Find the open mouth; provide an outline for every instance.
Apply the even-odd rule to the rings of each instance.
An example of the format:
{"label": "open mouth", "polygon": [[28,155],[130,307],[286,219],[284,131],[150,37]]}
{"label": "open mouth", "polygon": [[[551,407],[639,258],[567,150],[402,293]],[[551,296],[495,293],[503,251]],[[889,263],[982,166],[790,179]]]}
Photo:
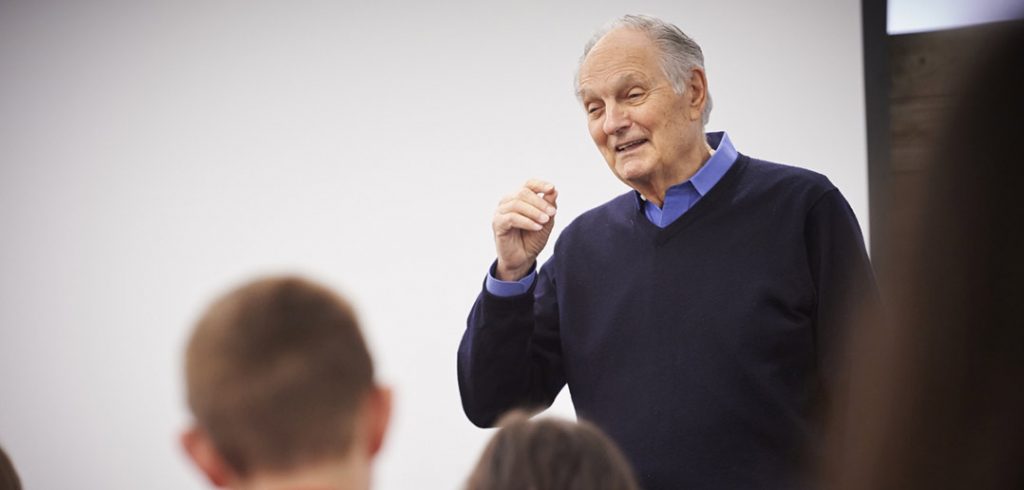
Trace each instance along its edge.
{"label": "open mouth", "polygon": [[648,141],[647,139],[638,139],[616,146],[615,148],[616,152],[627,152],[632,150],[640,146]]}

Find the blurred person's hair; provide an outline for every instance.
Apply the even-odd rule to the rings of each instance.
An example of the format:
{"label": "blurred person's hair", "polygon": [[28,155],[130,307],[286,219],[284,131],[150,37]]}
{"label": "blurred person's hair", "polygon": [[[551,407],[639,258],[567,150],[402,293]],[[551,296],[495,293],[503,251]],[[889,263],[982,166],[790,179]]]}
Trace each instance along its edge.
{"label": "blurred person's hair", "polygon": [[245,477],[257,472],[285,472],[313,463],[346,456],[356,437],[358,417],[365,399],[375,388],[373,364],[352,309],[342,298],[322,286],[300,278],[284,277],[257,280],[234,290],[214,302],[198,322],[187,346],[185,365],[188,404],[194,415],[197,428],[208,436],[219,455],[236,475]]}
{"label": "blurred person's hair", "polygon": [[467,483],[467,490],[631,490],[639,488],[630,465],[619,449],[599,428],[585,421],[576,422],[547,418],[531,420],[526,412],[512,410],[498,422],[499,429],[486,447]]}
{"label": "blurred person's hair", "polygon": [[865,322],[853,348],[850,383],[845,404],[833,415],[826,482],[829,489],[971,489],[1024,488],[1024,191],[1024,146],[1024,30],[1019,20],[1002,31],[1003,36],[980,56],[941,140],[935,141],[922,217],[909,255],[894,262],[894,283],[888,304],[890,321]]}
{"label": "blurred person's hair", "polygon": [[0,449],[0,490],[21,490],[22,486],[19,477],[11,460],[1,446]]}

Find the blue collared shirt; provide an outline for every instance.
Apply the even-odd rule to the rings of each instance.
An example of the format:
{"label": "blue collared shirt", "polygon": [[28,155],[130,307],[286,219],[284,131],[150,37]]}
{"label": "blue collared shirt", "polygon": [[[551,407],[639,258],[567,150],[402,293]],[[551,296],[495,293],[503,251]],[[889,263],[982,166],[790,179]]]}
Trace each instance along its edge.
{"label": "blue collared shirt", "polygon": [[[646,217],[654,225],[663,228],[675,221],[684,214],[716,185],[725,173],[730,169],[737,159],[738,154],[725,132],[706,133],[708,143],[715,151],[706,163],[689,179],[667,189],[662,208],[645,199],[639,192],[634,191],[638,206],[642,206]],[[537,270],[533,270],[526,276],[518,281],[502,281],[495,278],[492,272],[487,275],[485,286],[488,292],[497,296],[513,296],[525,293],[535,280]]]}
{"label": "blue collared shirt", "polygon": [[737,159],[737,153],[724,131],[717,133],[708,133],[707,138],[710,146],[715,149],[714,153],[704,165],[689,179],[667,189],[662,208],[645,199],[639,192],[634,191],[639,205],[643,207],[646,216],[649,221],[660,228],[664,228],[679,218],[712,189]]}

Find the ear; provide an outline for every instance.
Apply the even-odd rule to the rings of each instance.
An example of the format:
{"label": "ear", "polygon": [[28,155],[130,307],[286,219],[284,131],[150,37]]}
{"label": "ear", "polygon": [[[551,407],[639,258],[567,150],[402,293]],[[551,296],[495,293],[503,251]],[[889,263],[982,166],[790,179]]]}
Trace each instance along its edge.
{"label": "ear", "polygon": [[180,435],[180,441],[185,451],[198,468],[202,471],[213,485],[219,488],[226,488],[231,478],[231,473],[228,466],[216,449],[210,437],[203,430],[193,426]]}
{"label": "ear", "polygon": [[366,419],[368,432],[369,454],[373,457],[379,452],[383,445],[384,440],[390,421],[392,406],[392,391],[388,387],[376,386],[371,391],[367,399],[367,407]]}
{"label": "ear", "polygon": [[687,88],[689,97],[686,101],[688,105],[687,114],[690,120],[702,120],[705,106],[707,102],[707,84],[706,75],[703,69],[699,68],[694,68],[691,73]]}

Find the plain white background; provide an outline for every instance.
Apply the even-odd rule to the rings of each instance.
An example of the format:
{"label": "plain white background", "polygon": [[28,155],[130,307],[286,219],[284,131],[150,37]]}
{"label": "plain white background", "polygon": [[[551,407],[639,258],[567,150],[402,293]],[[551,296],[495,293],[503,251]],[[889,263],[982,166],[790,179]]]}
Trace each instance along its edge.
{"label": "plain white background", "polygon": [[[397,406],[392,431],[376,470],[377,489],[458,488],[491,433],[471,426],[462,413],[455,375],[456,351],[467,313],[494,253],[489,221],[497,200],[533,175],[554,182],[562,191],[556,233],[576,215],[627,190],[608,170],[588,136],[583,112],[572,95],[572,78],[582,46],[598,26],[626,12],[649,13],[673,21],[703,45],[715,107],[708,130],[727,129],[740,152],[822,171],[845,193],[866,230],[867,200],[859,1],[680,1],[473,2],[190,1],[186,2],[16,1],[0,1],[0,442],[12,456],[27,488],[182,489],[208,486],[179,451],[176,434],[188,423],[181,377],[182,349],[192,323],[213,296],[254,275],[281,272],[305,273],[343,291],[358,308],[383,382],[394,386]],[[552,411],[572,415],[566,390]]]}
{"label": "plain white background", "polygon": [[955,28],[984,23],[1020,18],[1022,5],[1021,0],[887,0],[887,30],[889,34],[899,34]]}

